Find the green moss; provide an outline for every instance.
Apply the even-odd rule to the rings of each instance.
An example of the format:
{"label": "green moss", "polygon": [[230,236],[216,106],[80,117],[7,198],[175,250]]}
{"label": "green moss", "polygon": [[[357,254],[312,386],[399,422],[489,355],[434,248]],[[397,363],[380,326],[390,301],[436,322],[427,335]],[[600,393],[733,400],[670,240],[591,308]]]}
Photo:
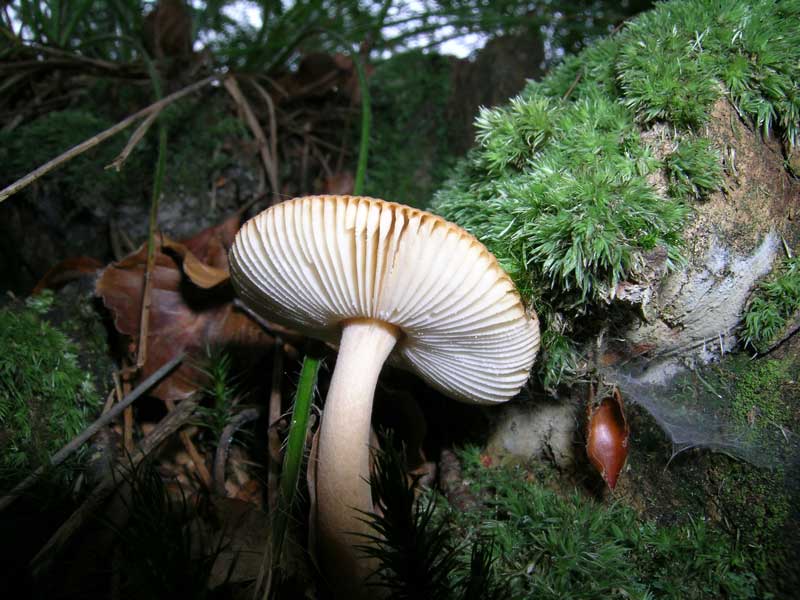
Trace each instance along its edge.
{"label": "green moss", "polygon": [[759,286],[750,302],[746,311],[743,336],[746,344],[759,352],[764,352],[774,343],[779,335],[783,333],[788,321],[800,308],[800,257],[793,257],[786,260],[773,270],[773,275]]}
{"label": "green moss", "polygon": [[791,362],[786,360],[765,359],[757,361],[749,361],[743,357],[739,357],[737,366],[728,367],[737,372],[732,408],[733,415],[740,424],[761,428],[768,427],[789,426],[791,417],[791,407],[784,399],[784,389],[790,380],[793,369]]}
{"label": "green moss", "polygon": [[697,518],[682,525],[663,526],[639,519],[633,511],[618,504],[604,505],[575,493],[566,498],[548,489],[535,472],[521,468],[486,468],[481,466],[477,449],[469,449],[462,454],[465,478],[472,483],[473,492],[484,495],[485,503],[476,511],[452,511],[450,517],[465,536],[491,535],[495,543],[497,576],[510,582],[513,597],[594,599],[602,597],[621,598],[760,598],[756,576],[741,545],[732,537]]}
{"label": "green moss", "polygon": [[16,474],[35,468],[86,427],[88,412],[98,405],[99,400],[90,375],[79,366],[77,360],[77,348],[72,341],[42,318],[43,313],[53,304],[45,295],[33,300],[28,307],[17,309],[7,307],[0,310],[0,347],[3,351],[0,361],[0,480],[13,479]]}
{"label": "green moss", "polygon": [[717,457],[718,466],[715,470],[718,493],[716,501],[731,532],[737,536],[748,551],[749,558],[765,589],[779,597],[794,593],[799,583],[792,553],[797,551],[796,533],[798,528],[797,515],[792,513],[796,503],[783,469],[764,470],[745,463],[734,461],[725,457]]}
{"label": "green moss", "polygon": [[[243,121],[234,114],[229,114],[227,105],[217,97],[212,97],[203,102],[183,101],[174,104],[166,110],[164,116],[168,134],[168,145],[167,166],[165,183],[167,193],[180,191],[191,194],[201,194],[208,191],[215,174],[235,164],[235,157],[229,152],[222,149],[232,139],[238,140],[250,138],[250,134]],[[154,135],[150,140],[153,146],[147,150],[153,157],[157,151]]]}
{"label": "green moss", "polygon": [[[68,109],[61,111],[52,111],[9,132],[0,132],[0,162],[3,166],[1,181],[8,183],[26,174],[74,146],[94,136],[112,125],[113,121],[89,110]],[[103,144],[69,161],[54,174],[44,180],[58,185],[59,192],[80,207],[89,207],[100,202],[107,203],[117,189],[121,188],[132,194],[138,187],[134,185],[137,180],[136,172],[142,167],[135,152],[122,172],[104,169],[122,149],[125,139],[119,136],[112,141]]]}
{"label": "green moss", "polygon": [[[395,56],[378,66],[370,82],[371,97],[374,116],[370,139],[370,147],[365,194],[423,207],[429,203],[434,191],[440,187],[455,160],[448,148],[449,131],[446,111],[450,90],[451,67],[446,57],[414,51]],[[357,127],[352,134],[357,135]]]}
{"label": "green moss", "polygon": [[679,141],[674,151],[665,158],[665,167],[669,181],[669,190],[671,195],[678,198],[698,200],[706,199],[711,193],[719,189],[722,183],[722,171],[719,152],[715,149],[709,140],[701,138],[686,138]]}
{"label": "green moss", "polygon": [[[742,115],[750,117],[765,133],[777,128],[791,147],[797,140],[800,105],[800,27],[800,3],[794,0],[725,3],[724,8],[713,0],[684,0],[665,3],[633,20],[618,33],[568,60],[540,82],[533,82],[505,107],[482,111],[477,119],[478,145],[435,196],[433,210],[473,232],[496,255],[524,296],[539,312],[545,327],[574,340],[604,313],[618,281],[635,278],[646,253],[658,246],[667,252],[669,269],[681,262],[681,234],[690,212],[684,200],[703,198],[720,187],[722,179],[719,157],[709,141],[697,136],[696,129],[708,120],[714,101],[726,93]],[[640,137],[640,128],[657,121],[669,125],[679,141],[675,151],[660,163]],[[671,185],[668,199],[658,196],[648,176],[663,168]],[[552,386],[553,375],[570,373],[569,365],[551,363],[539,375]],[[570,356],[554,350],[550,357]]]}

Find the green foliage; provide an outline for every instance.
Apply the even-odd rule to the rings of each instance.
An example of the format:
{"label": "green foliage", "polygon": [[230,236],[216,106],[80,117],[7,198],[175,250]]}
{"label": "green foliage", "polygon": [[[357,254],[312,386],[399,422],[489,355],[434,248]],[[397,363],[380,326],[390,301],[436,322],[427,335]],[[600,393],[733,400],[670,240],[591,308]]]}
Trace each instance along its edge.
{"label": "green foliage", "polygon": [[230,421],[234,414],[238,400],[239,392],[233,380],[232,372],[232,360],[231,355],[223,351],[207,349],[205,366],[199,367],[200,372],[206,377],[204,392],[211,405],[198,407],[196,412],[199,418],[198,424],[208,429],[214,444],[219,440],[223,430]]}
{"label": "green foliage", "polygon": [[445,110],[450,91],[450,63],[443,57],[414,51],[394,56],[379,65],[369,83],[375,116],[371,133],[369,164],[365,193],[372,196],[391,199],[414,206],[421,206],[427,203],[436,189],[441,186],[447,171],[454,161],[448,148],[448,131]]}
{"label": "green foliage", "polygon": [[660,165],[641,141],[629,110],[598,92],[571,103],[546,98],[531,88],[507,107],[483,111],[478,119],[479,145],[435,198],[434,210],[475,234],[496,255],[526,300],[531,302],[548,328],[559,322],[565,324],[543,338],[543,350],[548,362],[539,364],[541,377],[549,389],[556,385],[575,363],[564,335],[570,335],[578,323],[604,307],[617,284],[636,271],[643,253],[658,246],[666,248],[670,266],[680,261],[680,232],[689,209],[682,201],[660,199],[646,179]]}
{"label": "green foliage", "polygon": [[[726,3],[724,9],[714,0],[680,0],[662,4],[628,23],[620,32],[568,59],[540,82],[533,82],[505,107],[482,111],[476,121],[478,146],[453,172],[450,179],[435,196],[434,210],[474,233],[496,255],[520,291],[557,335],[543,337],[543,353],[548,357],[548,343],[560,342],[560,348],[549,352],[550,360],[564,355],[562,335],[574,338],[605,310],[619,281],[635,277],[645,253],[659,246],[667,251],[667,268],[674,268],[681,260],[682,231],[689,215],[688,198],[702,199],[722,185],[720,158],[709,141],[681,131],[677,149],[661,164],[639,137],[641,125],[664,121],[678,131],[696,128],[707,121],[714,101],[727,92],[741,114],[750,117],[766,134],[777,126],[789,144],[796,143],[800,92],[800,28],[796,28],[800,7],[795,0]],[[551,388],[569,374],[568,362],[552,360],[540,369],[540,378]],[[670,182],[670,198],[660,198],[647,177],[663,168]],[[764,320],[775,319],[775,314],[764,314]]]}
{"label": "green foliage", "polygon": [[445,521],[437,517],[437,498],[430,493],[417,499],[419,477],[410,477],[404,451],[393,446],[393,436],[389,434],[383,437],[370,480],[371,489],[379,510],[364,515],[364,520],[371,525],[375,533],[366,536],[368,543],[359,547],[363,553],[378,560],[379,566],[367,583],[385,589],[392,600],[438,599],[489,600],[507,598],[507,588],[494,577],[494,565],[493,546],[478,538],[468,548],[454,538]]}
{"label": "green foliage", "polygon": [[[276,507],[274,511],[271,540],[271,552],[265,551],[257,588],[261,588],[261,582],[267,568],[278,570],[281,564],[283,549],[291,515],[295,509],[298,502],[297,492],[305,453],[310,414],[317,386],[318,373],[322,363],[321,358],[307,354],[304,359],[295,395],[290,428],[286,444]],[[267,558],[271,558],[271,564],[267,564]],[[264,589],[265,596],[269,590]]]}
{"label": "green foliage", "polygon": [[800,308],[800,257],[793,257],[786,260],[774,270],[773,276],[758,287],[746,310],[743,335],[745,343],[758,352],[765,352],[784,329],[788,321]]}
{"label": "green foliage", "polygon": [[755,575],[751,572],[743,551],[733,539],[698,519],[683,525],[660,526],[637,518],[633,511],[620,505],[602,505],[577,493],[565,498],[545,487],[534,474],[520,468],[485,468],[479,463],[479,450],[472,448],[462,452],[465,479],[470,481],[475,492],[489,498],[481,510],[467,512],[451,511],[450,516],[459,530],[469,535],[489,531],[494,537],[498,559],[496,566],[498,576],[511,582],[511,597],[593,599],[602,597],[617,598],[758,598]]}
{"label": "green foliage", "polygon": [[[164,112],[163,121],[169,132],[170,143],[167,158],[167,176],[164,186],[169,190],[181,190],[188,193],[199,193],[206,192],[214,173],[218,173],[236,162],[230,152],[223,151],[223,147],[232,140],[240,140],[249,138],[249,132],[241,119],[228,113],[224,97],[215,96],[208,101],[202,102],[183,101],[174,104]],[[198,177],[198,173],[207,173],[208,176]]]}
{"label": "green foliage", "polygon": [[0,308],[0,346],[3,350],[0,360],[0,480],[14,479],[19,474],[44,464],[48,458],[84,429],[88,423],[89,413],[98,405],[99,400],[90,375],[82,370],[77,361],[77,348],[65,335],[42,318],[43,313],[52,306],[52,294],[44,294],[33,299],[26,308]]}
{"label": "green foliage", "polygon": [[546,390],[554,392],[559,383],[569,379],[579,371],[578,364],[579,358],[574,344],[569,337],[549,327],[542,334],[541,338],[542,354],[538,361],[538,366],[541,383]]}
{"label": "green foliage", "polygon": [[785,360],[767,359],[751,361],[741,355],[737,361],[727,367],[736,372],[735,393],[732,405],[733,416],[743,425],[749,425],[757,428],[790,426],[791,407],[784,399],[784,389],[791,378],[791,363]]}
{"label": "green foliage", "polygon": [[677,198],[681,198],[698,200],[705,199],[713,192],[720,188],[722,181],[722,171],[719,153],[713,146],[709,140],[702,138],[689,138],[679,140],[676,148],[665,160],[665,167],[669,181],[669,190],[671,195]]}
{"label": "green foliage", "polygon": [[[89,110],[66,109],[62,111],[52,111],[9,132],[0,131],[0,163],[4,165],[0,182],[9,183],[72,147],[111,126],[113,122]],[[115,143],[104,145],[83,154],[68,162],[51,181],[57,181],[60,192],[81,206],[89,206],[113,195],[114,190],[121,186],[130,189],[135,179],[131,174],[140,168],[139,158],[135,154],[121,173],[103,169],[104,165],[109,164],[115,157],[124,141],[121,137]]]}
{"label": "green foliage", "polygon": [[778,124],[787,142],[793,145],[797,142],[800,105],[798,86],[800,71],[800,32],[796,26],[800,11],[800,5],[794,0],[748,2],[739,0],[722,5],[714,0],[685,0],[666,4],[635,19],[619,38],[621,60],[617,68],[625,103],[634,109],[642,121],[665,120],[681,127],[694,127],[706,121],[712,104],[723,91],[727,91],[737,108],[752,119],[767,134]]}
{"label": "green foliage", "polygon": [[763,469],[741,462],[719,457],[723,464],[718,476],[719,503],[729,528],[738,535],[741,543],[745,547],[764,588],[780,597],[788,597],[785,592],[794,593],[798,578],[786,576],[795,572],[796,552],[792,552],[792,545],[796,546],[797,514],[794,510],[797,484],[794,484],[794,493],[786,475],[781,469]]}
{"label": "green foliage", "polygon": [[[720,89],[713,76],[712,62],[703,48],[698,32],[689,24],[675,27],[675,12],[662,10],[651,12],[635,20],[626,31],[626,39],[621,48],[618,74],[624,98],[624,104],[634,110],[640,120],[646,123],[654,121],[666,121],[681,127],[696,127],[707,121],[711,107],[720,94]],[[689,6],[685,3],[687,11],[697,10],[697,6]]]}
{"label": "green foliage", "polygon": [[100,0],[54,0],[44,3],[33,0],[20,0],[16,14],[24,26],[22,33],[25,39],[40,44],[64,49],[80,47],[99,53],[110,59],[130,59],[132,47],[128,41],[123,41],[123,36],[134,37],[141,31],[143,11],[145,4],[142,0],[119,0],[112,2]]}

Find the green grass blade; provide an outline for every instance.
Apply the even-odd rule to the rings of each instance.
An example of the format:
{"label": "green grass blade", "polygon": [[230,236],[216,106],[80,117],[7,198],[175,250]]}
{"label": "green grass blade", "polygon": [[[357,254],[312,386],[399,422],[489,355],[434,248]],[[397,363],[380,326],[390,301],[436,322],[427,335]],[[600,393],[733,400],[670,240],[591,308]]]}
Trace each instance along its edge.
{"label": "green grass blade", "polygon": [[303,461],[309,416],[317,381],[321,359],[306,355],[304,359],[295,396],[291,422],[283,464],[276,511],[274,517],[272,535],[272,568],[276,569],[279,563],[288,525],[288,519],[295,501],[295,497]]}
{"label": "green grass blade", "polygon": [[84,0],[78,3],[72,10],[68,17],[67,25],[62,28],[59,22],[59,32],[60,34],[58,42],[60,47],[66,47],[66,46],[76,27],[79,22],[86,14],[89,9],[93,4],[94,0]]}

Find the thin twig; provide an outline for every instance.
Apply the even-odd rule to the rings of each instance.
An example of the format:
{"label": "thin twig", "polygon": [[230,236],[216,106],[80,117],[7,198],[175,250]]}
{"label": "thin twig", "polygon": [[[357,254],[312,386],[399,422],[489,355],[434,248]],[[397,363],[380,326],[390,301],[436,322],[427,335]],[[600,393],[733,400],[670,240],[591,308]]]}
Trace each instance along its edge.
{"label": "thin twig", "polygon": [[278,145],[277,122],[274,103],[268,92],[254,79],[250,78],[249,81],[261,95],[267,105],[269,117],[270,133],[271,156],[273,164],[272,168],[275,174],[275,178],[276,192],[273,197],[273,203],[278,199],[278,195],[277,191],[280,189],[278,157]]}
{"label": "thin twig", "polygon": [[134,132],[126,145],[118,156],[110,163],[104,169],[114,169],[119,172],[132,151],[141,140],[161,113],[160,109],[147,116],[137,128]]}
{"label": "thin twig", "polygon": [[168,414],[149,435],[142,440],[139,447],[131,456],[127,464],[117,466],[112,473],[103,479],[84,502],[59,528],[32,560],[30,566],[34,575],[40,574],[47,561],[57,556],[69,540],[87,521],[96,517],[97,511],[103,503],[113,492],[129,470],[134,468],[163,442],[192,418],[199,401],[196,397],[192,396],[182,401],[175,411]]}
{"label": "thin twig", "polygon": [[[119,71],[125,68],[121,65],[115,62],[107,61],[65,51],[57,48],[35,44],[25,44],[24,48],[58,57],[75,62],[90,65],[102,69],[114,71]],[[46,64],[38,60],[39,64]]]}
{"label": "thin twig", "polygon": [[34,484],[48,468],[56,467],[62,463],[82,445],[104,427],[113,421],[130,405],[160,381],[178,365],[184,358],[185,354],[181,353],[165,364],[141,383],[119,403],[92,423],[80,434],[67,444],[51,457],[47,465],[40,467],[20,483],[7,494],[0,499],[0,512]]}
{"label": "thin twig", "polygon": [[270,181],[270,185],[276,197],[279,193],[277,173],[273,171],[275,164],[271,156],[266,137],[250,105],[234,77],[225,78],[224,86],[241,110],[248,125],[256,140],[264,168]]}
{"label": "thin twig", "polygon": [[[128,406],[123,412],[123,446],[126,452],[131,453],[134,447],[133,431],[134,423],[134,415],[132,406]],[[137,369],[128,366],[124,370],[122,378],[121,387],[118,394],[120,401],[131,389],[131,380],[136,374]]]}
{"label": "thin twig", "polygon": [[[196,447],[188,432],[182,430],[179,434],[179,438],[194,464],[198,474],[203,484],[207,489],[211,489],[212,483],[212,477],[206,465],[205,460]],[[178,408],[171,399],[166,399],[165,403],[169,412],[174,412]]]}
{"label": "thin twig", "polygon": [[583,68],[580,68],[576,76],[571,84],[562,97],[562,100],[566,100],[571,94],[582,78],[583,74]]}
{"label": "thin twig", "polygon": [[237,430],[247,423],[259,418],[262,410],[258,407],[253,407],[242,410],[233,417],[223,430],[220,436],[215,456],[214,467],[214,489],[216,494],[223,497],[226,497],[225,482],[225,467],[230,446]]}
{"label": "thin twig", "polygon": [[[147,360],[147,355],[150,320],[149,320],[152,301],[152,288],[153,280],[152,275],[155,265],[157,216],[165,163],[165,157],[166,135],[163,126],[160,130],[159,153],[156,175],[152,198],[148,230],[147,257],[144,277],[138,338],[136,365],[139,369],[143,368]],[[162,245],[162,240],[158,239],[158,249],[160,252]]]}
{"label": "thin twig", "polygon": [[190,85],[156,102],[121,121],[115,125],[75,146],[16,181],[0,191],[0,202],[23,189],[35,181],[56,168],[127,128],[132,124],[155,111],[159,111],[170,104],[187,95],[213,82],[220,80],[225,75],[213,75]]}

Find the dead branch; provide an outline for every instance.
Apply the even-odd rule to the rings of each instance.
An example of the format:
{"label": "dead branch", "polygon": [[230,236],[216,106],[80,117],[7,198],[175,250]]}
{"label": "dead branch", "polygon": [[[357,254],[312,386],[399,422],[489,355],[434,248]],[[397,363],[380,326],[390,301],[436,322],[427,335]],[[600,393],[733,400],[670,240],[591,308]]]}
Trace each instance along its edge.
{"label": "dead branch", "polygon": [[230,77],[224,80],[225,87],[238,106],[242,113],[257,142],[263,165],[269,179],[274,196],[277,197],[280,191],[278,187],[278,176],[275,170],[276,164],[272,158],[270,150],[268,146],[266,137],[249,103],[242,92],[235,78]]}
{"label": "dead branch", "polygon": [[98,145],[102,142],[122,131],[140,119],[160,110],[181,98],[213,82],[221,80],[225,75],[213,75],[190,85],[156,102],[121,121],[115,125],[75,146],[16,181],[0,191],[0,202],[23,189],[46,174],[77,156]]}
{"label": "dead branch", "polygon": [[130,154],[152,125],[161,113],[161,109],[153,112],[144,119],[134,132],[126,145],[121,152],[105,169],[115,169],[118,173]]}
{"label": "dead branch", "polygon": [[182,401],[175,411],[169,413],[148,436],[143,439],[139,447],[131,456],[127,464],[117,466],[112,473],[102,480],[83,503],[59,528],[32,560],[30,564],[31,572],[35,575],[41,574],[51,560],[58,556],[72,536],[81,529],[86,522],[96,516],[97,511],[112,493],[128,472],[139,464],[164,441],[189,421],[194,413],[199,401],[197,397],[193,396]]}
{"label": "dead branch", "polygon": [[140,384],[126,397],[110,410],[106,412],[89,426],[80,434],[52,456],[48,464],[39,468],[16,486],[10,492],[0,499],[0,512],[4,509],[36,482],[47,469],[57,466],[62,463],[81,446],[101,429],[113,421],[130,405],[155,385],[183,361],[185,354],[181,353],[165,364]]}

